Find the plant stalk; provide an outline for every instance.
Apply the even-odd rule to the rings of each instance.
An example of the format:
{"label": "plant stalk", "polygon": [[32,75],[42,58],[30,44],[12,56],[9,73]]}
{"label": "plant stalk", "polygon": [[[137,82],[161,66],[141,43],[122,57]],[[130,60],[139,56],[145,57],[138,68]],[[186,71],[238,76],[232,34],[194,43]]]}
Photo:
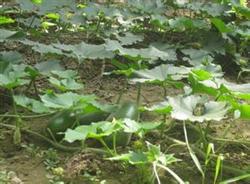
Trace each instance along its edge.
{"label": "plant stalk", "polygon": [[[23,128],[19,129],[23,132],[27,133],[31,135],[39,138],[55,147],[55,148],[63,151],[72,152],[79,151],[94,152],[98,154],[106,154],[108,153],[104,150],[96,148],[84,148],[84,150],[81,149],[81,147],[79,147],[65,146],[59,143],[57,143],[46,137],[38,133],[31,130],[25,129]],[[10,129],[15,129],[15,126],[7,124],[1,123],[0,122],[0,126]]]}

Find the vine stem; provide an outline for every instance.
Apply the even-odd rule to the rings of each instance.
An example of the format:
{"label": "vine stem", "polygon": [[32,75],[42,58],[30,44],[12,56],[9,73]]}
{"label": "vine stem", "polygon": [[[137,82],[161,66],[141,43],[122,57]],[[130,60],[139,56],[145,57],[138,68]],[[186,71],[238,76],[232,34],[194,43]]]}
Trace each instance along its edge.
{"label": "vine stem", "polygon": [[153,164],[153,168],[154,174],[157,180],[158,184],[162,184],[161,183],[157,170],[155,161]]}
{"label": "vine stem", "polygon": [[36,118],[44,117],[49,116],[55,113],[46,113],[48,114],[33,115],[24,115],[18,114],[20,115],[12,114],[0,114],[0,117],[15,118],[22,117],[23,119]]}
{"label": "vine stem", "polygon": [[10,89],[13,102],[13,106],[14,114],[16,115],[15,130],[13,136],[14,145],[15,144],[20,144],[21,142],[21,131],[20,129],[22,121],[21,117],[18,115],[17,108],[14,97],[14,90],[12,89]]}
{"label": "vine stem", "polygon": [[[141,96],[141,87],[142,87],[141,83],[138,83],[137,86],[138,86],[137,93],[137,97],[136,101],[138,108],[140,106]],[[140,116],[140,112],[138,112],[137,122],[138,120],[139,122]]]}
{"label": "vine stem", "polygon": [[138,87],[137,92],[137,98],[136,103],[137,101],[137,106],[141,105],[140,104],[141,90],[141,83],[138,83],[137,86]]}
{"label": "vine stem", "polygon": [[113,152],[108,146],[102,138],[101,138],[97,140],[101,141],[100,142],[105,148],[111,156],[115,156]]}
{"label": "vine stem", "polygon": [[[165,99],[167,95],[167,91],[166,84],[164,84],[163,87],[164,95],[164,99]],[[164,113],[163,118],[164,123],[166,123],[167,119],[167,115],[165,114]]]}
{"label": "vine stem", "polygon": [[[60,150],[70,152],[79,151],[94,152],[100,154],[106,154],[108,153],[104,150],[96,148],[84,148],[84,150],[81,149],[81,147],[75,147],[65,146],[59,143],[55,142],[48,138],[38,133],[31,130],[25,129],[23,128],[19,129],[23,132],[24,132],[39,138],[55,147],[56,148]],[[10,129],[15,129],[15,126],[7,124],[1,123],[0,122],[0,126]]]}
{"label": "vine stem", "polygon": [[117,155],[116,144],[117,132],[116,132],[114,133],[113,134],[113,148],[115,155]]}

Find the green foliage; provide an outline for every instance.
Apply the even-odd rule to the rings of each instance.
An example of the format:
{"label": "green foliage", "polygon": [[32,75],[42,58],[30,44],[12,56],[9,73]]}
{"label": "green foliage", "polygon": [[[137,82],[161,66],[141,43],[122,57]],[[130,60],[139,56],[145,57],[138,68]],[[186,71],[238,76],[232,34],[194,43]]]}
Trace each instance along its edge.
{"label": "green foliage", "polygon": [[[0,53],[0,87],[11,92],[13,99],[13,110],[16,121],[14,136],[16,142],[21,142],[21,120],[24,109],[43,115],[65,111],[88,115],[94,112],[104,112],[113,113],[119,106],[99,103],[94,95],[84,95],[84,85],[77,71],[64,68],[68,64],[60,61],[64,57],[71,58],[72,62],[76,61],[78,71],[82,72],[80,65],[87,60],[104,61],[114,67],[108,67],[108,74],[125,75],[130,83],[138,85],[137,105],[142,105],[141,110],[155,113],[159,115],[164,115],[164,122],[168,117],[185,122],[205,122],[220,121],[227,118],[239,118],[250,119],[250,83],[230,82],[224,78],[224,73],[230,74],[239,72],[238,79],[248,81],[244,77],[249,74],[250,62],[249,64],[250,11],[245,0],[238,1],[228,0],[200,3],[202,2],[179,3],[175,1],[147,0],[129,0],[123,4],[100,4],[87,1],[65,0],[17,0],[17,6],[13,7],[8,5],[0,8],[0,44],[5,45]],[[146,142],[146,147],[119,154],[116,149],[116,138],[135,135],[139,142],[144,142],[147,133],[160,127],[164,133],[165,123],[160,122],[145,122],[139,119],[136,111],[132,118],[110,116],[108,119],[86,125],[66,127],[61,134],[65,133],[64,140],[70,143],[77,141],[84,142],[88,139],[96,139],[105,147],[108,153],[113,157],[108,160],[118,160],[127,162],[139,168],[151,169],[154,176],[149,182],[157,180],[159,184],[158,168],[168,171],[180,184],[185,182],[167,166],[178,161],[172,154],[166,154],[161,151],[160,146]],[[184,144],[187,148],[194,163],[205,180],[206,170],[211,164],[215,164],[214,183],[218,183],[223,169],[222,157],[213,150],[213,144],[208,144],[209,133],[201,129],[200,134],[205,151],[205,168],[201,164],[196,155],[197,150],[192,148],[200,144],[189,144],[185,126],[184,128],[185,140]],[[160,85],[164,92],[163,101],[149,107],[140,104],[141,84]],[[48,158],[46,165],[50,168],[57,168],[58,160],[56,154],[51,150],[46,153]],[[175,86],[186,94],[168,95],[168,88]],[[32,57],[25,58],[18,50],[19,45],[32,53]],[[233,182],[248,178],[248,174],[220,182],[221,184]],[[41,56],[41,60],[32,63],[33,54]],[[61,39],[60,35],[69,34],[70,39]],[[0,180],[7,180],[3,171],[0,175]],[[42,81],[44,85],[37,85],[38,81]],[[177,140],[173,140],[177,144],[181,143]]]}
{"label": "green foliage", "polygon": [[191,71],[191,69],[186,67],[182,66],[177,67],[173,65],[161,65],[149,70],[148,69],[144,70],[139,70],[134,72],[135,78],[130,81],[134,82],[138,82],[143,83],[147,82],[154,83],[162,82],[162,83],[169,80],[180,80],[187,77],[189,72]]}
{"label": "green foliage", "polygon": [[229,108],[225,102],[221,102],[209,101],[206,98],[198,96],[188,96],[186,97],[178,96],[176,97],[168,97],[168,99],[170,106],[174,109],[171,113],[172,118],[180,120],[185,120],[201,122],[213,120],[219,121],[224,118]]}
{"label": "green foliage", "polygon": [[0,25],[5,24],[10,24],[15,22],[15,20],[11,18],[3,16],[0,16]]}
{"label": "green foliage", "polygon": [[24,107],[36,113],[48,113],[52,111],[41,102],[37,100],[29,98],[28,97],[19,95],[20,96],[14,96],[15,103],[20,106]]}

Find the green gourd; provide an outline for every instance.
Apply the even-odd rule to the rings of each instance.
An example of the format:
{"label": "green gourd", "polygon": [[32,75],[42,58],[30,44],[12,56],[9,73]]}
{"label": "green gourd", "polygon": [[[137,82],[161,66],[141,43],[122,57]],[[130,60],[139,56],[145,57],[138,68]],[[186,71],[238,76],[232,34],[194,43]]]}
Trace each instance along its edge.
{"label": "green gourd", "polygon": [[67,110],[59,112],[50,119],[46,128],[46,129],[50,136],[52,136],[58,140],[60,140],[65,136],[59,133],[64,132],[69,128],[73,129],[74,128],[79,124],[80,125],[88,125],[92,123],[92,122],[96,122],[105,120],[108,117],[109,113],[101,111],[97,112],[90,113],[86,114],[77,114],[69,110]]}
{"label": "green gourd", "polygon": [[[138,107],[136,103],[127,101],[127,102],[122,103],[120,107],[113,113],[112,112],[106,120],[108,121],[112,121],[115,117],[115,119],[126,119],[137,120],[139,115]],[[132,134],[130,133],[126,133],[121,131],[116,133],[116,145],[119,146],[124,146],[128,145],[131,139]],[[109,146],[113,144],[113,135],[111,135],[104,139],[104,140]]]}

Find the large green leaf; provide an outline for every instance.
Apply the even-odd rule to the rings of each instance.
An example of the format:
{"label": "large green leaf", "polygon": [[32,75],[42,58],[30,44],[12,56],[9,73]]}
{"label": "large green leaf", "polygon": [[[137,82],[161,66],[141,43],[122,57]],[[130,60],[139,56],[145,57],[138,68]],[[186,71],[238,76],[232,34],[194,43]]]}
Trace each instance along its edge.
{"label": "large green leaf", "polygon": [[147,82],[155,82],[160,81],[158,82],[163,82],[169,79],[178,80],[189,77],[188,76],[188,74],[191,70],[192,69],[184,66],[182,66],[176,67],[176,66],[169,64],[163,64],[161,65],[156,67],[152,69],[148,69],[136,71],[134,73],[136,77],[130,80],[133,82],[138,82],[142,83]]}
{"label": "large green leaf", "polygon": [[92,123],[91,125],[87,125],[79,126],[73,130],[69,129],[65,132],[65,136],[64,140],[65,140],[71,143],[78,140],[83,141],[88,138],[91,138],[98,139],[102,137],[108,136],[117,131],[121,129],[121,128],[118,121],[114,122],[109,122],[103,121],[105,122]]}
{"label": "large green leaf", "polygon": [[161,0],[135,0],[137,1],[132,0],[128,0],[127,2],[131,7],[135,8],[139,11],[144,13],[155,14],[153,13],[158,14],[163,13],[165,12],[165,8],[166,8],[164,4]]}
{"label": "large green leaf", "polygon": [[54,60],[49,60],[51,61],[46,61],[38,63],[35,66],[35,68],[38,69],[39,72],[44,75],[51,75],[52,70],[54,72],[59,71],[63,71],[64,69],[60,63],[60,61]]}
{"label": "large green leaf", "polygon": [[83,84],[76,82],[76,79],[80,77],[77,76],[77,72],[72,70],[67,70],[63,71],[55,70],[56,71],[51,71],[51,75],[55,75],[49,77],[49,82],[53,85],[59,89],[63,91],[72,90],[76,90],[81,89],[83,88]]}
{"label": "large green leaf", "polygon": [[208,101],[200,96],[198,96],[192,95],[194,96],[189,96],[185,97],[181,96],[172,97],[168,97],[169,104],[171,105],[173,109],[171,113],[172,118],[180,120],[185,120],[202,122],[207,121],[214,120],[219,121],[225,118],[228,110],[229,110],[229,108],[226,102],[222,102]]}
{"label": "large green leaf", "polygon": [[2,42],[6,39],[16,34],[17,32],[16,31],[12,31],[4,29],[0,29],[0,34],[1,32],[0,37],[0,42]]}
{"label": "large green leaf", "polygon": [[216,79],[211,79],[198,82],[206,86],[211,88],[218,89],[223,85],[231,91],[234,92],[246,93],[250,93],[250,84],[248,83],[242,84],[238,84],[231,82],[229,82],[222,78],[214,78]]}
{"label": "large green leaf", "polygon": [[168,102],[169,101],[164,101],[162,102],[161,102],[150,107],[145,107],[144,109],[148,111],[155,112],[159,114],[166,114],[170,113],[172,109]]}
{"label": "large green leaf", "polygon": [[73,90],[78,90],[83,88],[83,84],[78,83],[72,78],[58,79],[54,77],[51,77],[48,79],[51,84],[62,91]]}
{"label": "large green leaf", "polygon": [[176,17],[178,18],[170,19],[169,21],[169,25],[174,31],[178,31],[178,32],[190,30],[201,29],[209,30],[210,26],[208,22],[205,20],[200,19],[195,19],[184,17]]}
{"label": "large green leaf", "polygon": [[217,18],[212,18],[211,21],[218,30],[222,33],[228,33],[233,31],[232,28],[231,28],[224,23],[221,19]]}
{"label": "large green leaf", "polygon": [[77,6],[75,1],[61,0],[60,1],[56,0],[35,0],[36,3],[33,2],[29,0],[17,0],[18,4],[19,3],[21,10],[29,12],[35,11],[36,13],[40,15],[44,15],[47,13],[54,12],[58,12],[62,9],[66,9],[68,8],[72,9]]}
{"label": "large green leaf", "polygon": [[153,123],[147,122],[139,123],[133,120],[129,119],[123,119],[125,120],[121,120],[123,121],[122,125],[124,132],[131,133],[136,133],[141,137],[143,137],[146,132],[147,134],[147,132],[152,130],[155,129],[161,125],[161,123],[155,123],[157,122]]}
{"label": "large green leaf", "polygon": [[122,45],[131,45],[136,43],[139,42],[143,41],[144,37],[141,35],[136,35],[130,32],[126,32],[125,34],[124,32],[124,36],[116,35],[116,37],[119,41],[121,44]]}
{"label": "large green leaf", "polygon": [[75,93],[69,92],[61,94],[58,94],[52,93],[51,92],[41,96],[41,99],[45,106],[48,107],[62,109],[68,109],[73,107],[79,103],[80,101],[83,103],[89,103],[94,100],[94,96],[90,95],[86,96],[82,95],[79,95]]}
{"label": "large green leaf", "polygon": [[65,79],[71,78],[75,78],[75,79],[79,78],[77,72],[73,70],[53,70],[52,69],[51,74],[57,75],[55,76]]}
{"label": "large green leaf", "polygon": [[106,50],[104,44],[100,45],[87,44],[83,42],[80,43],[76,45],[72,45],[60,44],[61,43],[47,45],[42,43],[32,41],[28,40],[21,41],[23,44],[31,46],[34,51],[44,54],[52,53],[50,54],[64,55],[69,57],[73,57],[78,59],[78,61],[82,61],[82,60],[87,58],[90,59],[98,59],[113,58],[113,56],[114,56],[112,52]]}
{"label": "large green leaf", "polygon": [[114,56],[112,52],[106,50],[104,44],[100,45],[87,44],[87,43],[82,42],[76,45],[55,44],[53,44],[54,47],[63,51],[67,52],[71,52],[71,56],[76,57],[79,59],[87,59],[85,58],[92,59],[98,59],[113,58],[113,56]]}
{"label": "large green leaf", "polygon": [[17,95],[19,96],[14,96],[14,99],[16,104],[26,108],[36,113],[45,113],[52,112],[52,110],[48,108],[41,102],[37,100],[33,99],[27,97],[22,95]]}
{"label": "large green leaf", "polygon": [[0,73],[7,73],[11,70],[12,66],[10,65],[14,64],[17,64],[23,61],[23,58],[21,54],[15,51],[11,51],[7,52],[3,51],[5,52],[0,52]]}
{"label": "large green leaf", "polygon": [[228,6],[224,4],[214,3],[208,2],[204,3],[200,2],[194,2],[196,1],[189,3],[188,2],[187,7],[190,8],[192,10],[196,11],[197,13],[202,12],[202,13],[206,13],[211,16],[214,17],[221,16],[225,14],[226,12],[226,11],[230,10]]}
{"label": "large green leaf", "polygon": [[24,78],[28,75],[24,71],[26,67],[27,66],[22,64],[20,65],[11,65],[11,67],[9,68],[5,68],[5,70],[7,69],[7,71],[8,72],[3,71],[2,75],[0,72],[0,86],[1,86],[8,89],[12,89],[18,86],[20,86],[28,83],[30,81]]}
{"label": "large green leaf", "polygon": [[181,52],[189,57],[187,58],[186,58],[189,63],[194,66],[201,65],[203,63],[208,62],[206,61],[210,62],[212,60],[210,56],[210,53],[208,51],[200,49],[195,49],[189,48],[191,49],[182,49]]}
{"label": "large green leaf", "polygon": [[148,48],[137,49],[133,48],[124,48],[118,41],[110,40],[106,40],[106,49],[109,51],[118,52],[119,55],[131,57],[136,58],[140,58],[147,59],[153,61],[160,59],[166,61],[164,60],[168,60],[169,55],[167,52],[163,51],[160,50],[153,46],[151,46]]}
{"label": "large green leaf", "polygon": [[64,53],[61,49],[55,48],[52,44],[48,45],[41,43],[29,40],[22,40],[21,43],[23,43],[23,44],[31,46],[33,50],[39,53],[44,54],[50,54],[48,53],[60,55],[72,56],[68,53]]}

